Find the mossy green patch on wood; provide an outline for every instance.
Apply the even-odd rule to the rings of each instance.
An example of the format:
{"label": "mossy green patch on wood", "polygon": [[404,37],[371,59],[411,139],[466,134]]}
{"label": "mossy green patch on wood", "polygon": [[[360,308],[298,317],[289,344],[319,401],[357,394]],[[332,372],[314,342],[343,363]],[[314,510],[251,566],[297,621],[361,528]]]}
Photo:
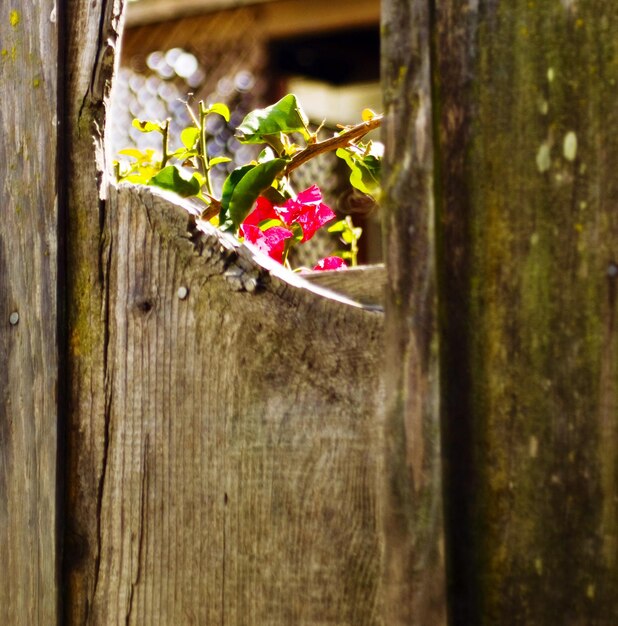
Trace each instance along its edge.
{"label": "mossy green patch on wood", "polygon": [[618,253],[617,181],[614,173],[618,165],[618,45],[610,34],[618,29],[618,8],[596,0],[575,2],[567,12],[559,2],[532,7],[522,0],[511,3],[491,3],[462,26],[462,40],[452,39],[454,25],[447,21],[453,6],[438,11],[437,24],[443,34],[437,46],[439,130],[441,134],[439,196],[444,254],[442,277],[446,423],[453,485],[464,493],[451,525],[467,545],[455,546],[459,591],[469,603],[455,619],[454,624],[519,623],[547,625],[559,614],[566,621],[603,624],[618,620],[618,603],[611,591],[618,581],[616,494],[618,435],[618,347],[615,333],[615,287],[605,272]]}

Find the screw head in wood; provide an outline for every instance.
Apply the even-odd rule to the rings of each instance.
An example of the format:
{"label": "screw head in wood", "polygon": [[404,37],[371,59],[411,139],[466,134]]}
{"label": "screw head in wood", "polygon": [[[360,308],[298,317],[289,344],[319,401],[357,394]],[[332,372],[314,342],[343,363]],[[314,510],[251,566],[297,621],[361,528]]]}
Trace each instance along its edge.
{"label": "screw head in wood", "polygon": [[15,324],[16,326],[19,321],[19,313],[15,311],[10,314],[9,319],[10,324],[14,326]]}
{"label": "screw head in wood", "polygon": [[184,286],[182,286],[177,290],[177,295],[180,300],[183,300],[187,298],[188,294],[188,288]]}

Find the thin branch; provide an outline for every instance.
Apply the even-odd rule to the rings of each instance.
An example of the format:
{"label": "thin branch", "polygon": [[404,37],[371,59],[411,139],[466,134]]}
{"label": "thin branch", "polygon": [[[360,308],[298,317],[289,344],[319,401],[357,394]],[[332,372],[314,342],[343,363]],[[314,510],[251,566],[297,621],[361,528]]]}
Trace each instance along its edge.
{"label": "thin branch", "polygon": [[292,171],[319,154],[335,150],[341,147],[344,147],[361,138],[368,133],[380,127],[383,116],[379,115],[369,120],[348,128],[340,134],[321,142],[307,145],[303,150],[294,155],[284,171],[284,175],[288,175]]}
{"label": "thin branch", "polygon": [[[284,171],[284,175],[288,175],[292,171],[316,156],[320,154],[335,150],[341,147],[347,146],[374,130],[380,127],[383,116],[379,115],[369,120],[348,128],[338,135],[321,142],[307,145],[303,150],[294,155]],[[217,199],[207,192],[202,192],[210,204],[201,214],[199,218],[206,221],[219,214],[221,207],[221,201]]]}

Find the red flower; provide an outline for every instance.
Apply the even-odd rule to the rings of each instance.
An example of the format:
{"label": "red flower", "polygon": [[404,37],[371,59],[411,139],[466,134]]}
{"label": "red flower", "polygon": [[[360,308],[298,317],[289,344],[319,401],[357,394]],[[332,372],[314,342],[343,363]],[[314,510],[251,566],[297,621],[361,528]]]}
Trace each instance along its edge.
{"label": "red flower", "polygon": [[336,217],[335,213],[328,206],[322,202],[322,196],[318,187],[314,184],[312,187],[298,194],[297,198],[288,200],[283,207],[275,207],[275,209],[284,223],[288,225],[295,223],[301,226],[303,233],[302,243],[312,238],[316,231],[326,223]]}
{"label": "red flower", "polygon": [[263,232],[259,227],[249,224],[243,223],[240,230],[242,235],[246,241],[254,245],[261,251],[280,263],[282,263],[285,246],[285,240],[294,236],[291,232],[284,228],[276,226],[267,229]]}
{"label": "red flower", "polygon": [[340,270],[347,269],[347,266],[345,262],[342,258],[334,256],[330,256],[323,259],[318,262],[318,263],[313,269],[318,271],[329,270]]}
{"label": "red flower", "polygon": [[248,225],[259,226],[262,221],[273,219],[280,219],[280,218],[271,202],[265,198],[260,196],[257,200],[255,209],[246,217],[241,226],[241,235],[243,226]]}
{"label": "red flower", "polygon": [[[283,240],[292,236],[292,227],[295,223],[300,226],[303,234],[301,242],[310,240],[317,230],[326,223],[336,217],[334,212],[322,201],[322,196],[318,187],[315,185],[297,195],[297,199],[289,199],[281,206],[275,206],[270,201],[263,197],[258,198],[255,209],[250,213],[241,225],[240,234],[252,243],[256,243],[247,236],[247,227],[259,228],[260,224],[268,220],[278,220],[283,224],[279,226],[273,226],[264,232],[269,233],[272,229],[277,228],[277,234],[274,240],[278,247],[281,242],[282,231],[289,233]],[[269,245],[262,237],[261,242],[263,246]],[[269,253],[272,258],[280,258],[277,250],[277,257]],[[254,232],[251,236],[257,241],[257,236]]]}

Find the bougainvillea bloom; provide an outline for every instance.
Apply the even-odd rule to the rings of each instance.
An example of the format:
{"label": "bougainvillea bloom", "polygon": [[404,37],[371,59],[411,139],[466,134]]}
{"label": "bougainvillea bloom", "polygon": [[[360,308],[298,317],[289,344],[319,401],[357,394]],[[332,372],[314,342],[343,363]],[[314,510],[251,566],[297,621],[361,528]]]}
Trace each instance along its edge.
{"label": "bougainvillea bloom", "polygon": [[320,260],[317,265],[312,269],[320,271],[327,270],[340,270],[347,269],[347,265],[343,259],[339,257],[334,256],[330,256]]}
{"label": "bougainvillea bloom", "polygon": [[257,200],[255,209],[246,217],[241,226],[241,235],[244,226],[249,225],[258,227],[264,221],[272,219],[281,219],[277,213],[273,204],[265,198],[260,196]]}
{"label": "bougainvillea bloom", "polygon": [[314,185],[297,195],[296,199],[289,199],[281,206],[276,206],[264,197],[259,197],[255,208],[244,221],[242,226],[248,225],[259,226],[262,222],[272,219],[280,220],[284,228],[291,230],[293,224],[298,224],[302,229],[303,236],[301,242],[305,242],[312,238],[316,231],[328,222],[336,217],[335,213],[322,201],[322,196],[318,187]]}
{"label": "bougainvillea bloom", "polygon": [[243,224],[241,227],[241,233],[246,241],[254,245],[261,251],[280,263],[283,263],[283,255],[285,247],[285,241],[293,236],[292,232],[285,228],[277,226],[274,226],[263,231],[259,227],[249,224]]}

